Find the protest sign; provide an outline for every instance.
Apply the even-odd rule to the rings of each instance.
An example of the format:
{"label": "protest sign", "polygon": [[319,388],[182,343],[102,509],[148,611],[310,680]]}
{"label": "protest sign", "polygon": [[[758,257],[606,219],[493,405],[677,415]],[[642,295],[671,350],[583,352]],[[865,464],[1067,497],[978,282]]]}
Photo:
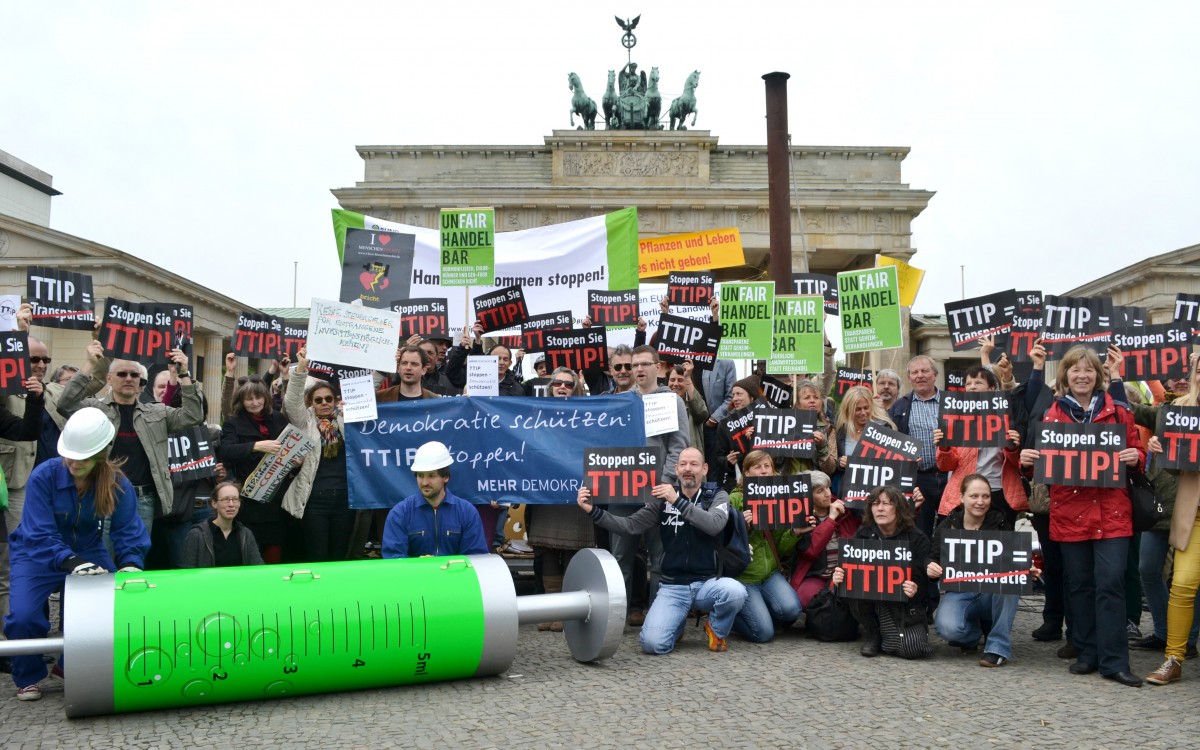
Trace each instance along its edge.
{"label": "protest sign", "polygon": [[492,396],[499,396],[498,361],[498,356],[472,355],[467,357],[467,367],[465,392],[471,396],[479,397]]}
{"label": "protest sign", "polygon": [[722,332],[718,354],[720,358],[739,359],[767,359],[771,353],[772,320],[774,309],[774,284],[770,282],[724,283],[719,290],[719,320]]}
{"label": "protest sign", "polygon": [[884,458],[914,461],[919,460],[921,449],[920,443],[912,437],[892,429],[882,422],[870,421],[863,429],[853,455],[859,457]]}
{"label": "protest sign", "polygon": [[671,272],[668,277],[667,298],[669,307],[681,307],[708,306],[714,292],[715,276],[706,270],[698,272]]}
{"label": "protest sign", "polygon": [[522,326],[522,334],[520,340],[520,348],[528,352],[543,352],[545,347],[544,332],[550,330],[568,330],[572,328],[573,322],[573,317],[570,311],[563,310],[559,312],[529,316]]}
{"label": "protest sign", "polygon": [[742,455],[752,450],[752,437],[749,433],[754,426],[754,418],[757,411],[767,407],[760,402],[752,404],[746,408],[730,411],[721,424],[725,427],[730,437],[732,450]]}
{"label": "protest sign", "polygon": [[28,349],[28,333],[23,331],[0,332],[0,395],[19,395],[27,392],[24,383],[31,375],[31,366]]}
{"label": "protest sign", "polygon": [[1082,344],[1102,355],[1112,340],[1111,320],[1112,316],[1112,300],[1107,297],[1073,297],[1045,295],[1042,307],[1043,320],[1040,335],[1048,361],[1058,361],[1073,345]]}
{"label": "protest sign", "polygon": [[1125,487],[1125,466],[1118,457],[1125,444],[1125,426],[1088,423],[1043,423],[1036,428],[1035,447],[1040,454],[1034,465],[1034,481],[1054,485],[1121,488]]}
{"label": "protest sign", "polygon": [[703,269],[707,270],[745,265],[745,258],[739,228],[723,228],[699,232],[640,239],[638,243],[638,271],[641,278],[657,277],[671,272]]}
{"label": "protest sign", "polygon": [[[1017,293],[1017,307],[1009,333],[996,341],[998,351],[1007,353],[1009,360],[1015,363],[1030,363],[1029,352],[1035,340],[1039,337],[1043,327],[1042,292],[1033,290],[1019,291]],[[1024,382],[1027,378],[1019,378]]]}
{"label": "protest sign", "polygon": [[899,300],[901,305],[907,307],[913,307],[924,277],[925,271],[909,264],[903,260],[883,255],[877,255],[876,260],[876,267],[895,267],[897,271],[898,281]]}
{"label": "protest sign", "polygon": [[434,439],[446,444],[453,458],[453,493],[473,503],[510,499],[535,504],[574,504],[586,448],[645,447],[642,400],[629,394],[570,399],[520,398],[449,398],[379,404],[379,419],[346,426],[346,458],[352,509],[388,508],[400,499],[418,492],[414,476],[408,468],[418,447]]}
{"label": "protest sign", "polygon": [[373,370],[369,368],[357,368],[309,360],[307,375],[328,382],[339,390],[341,381],[373,375]]}
{"label": "protest sign", "polygon": [[265,359],[279,359],[283,354],[283,321],[279,317],[251,311],[244,311],[239,314],[231,350],[238,356]]}
{"label": "protest sign", "polygon": [[778,458],[810,458],[814,455],[815,447],[813,435],[817,420],[817,411],[805,410],[770,408],[764,408],[757,411],[754,416],[754,433],[752,437],[752,449],[763,450],[772,456]]}
{"label": "protest sign", "polygon": [[1114,305],[1112,311],[1112,328],[1119,328],[1123,327],[1130,328],[1139,328],[1149,324],[1149,312],[1147,308],[1135,306]]}
{"label": "protest sign", "polygon": [[54,328],[81,330],[93,330],[95,322],[95,315],[92,276],[84,274],[52,268],[34,266],[27,268],[27,291],[26,298],[32,308],[32,320],[33,324]]}
{"label": "protest sign", "polygon": [[1011,404],[1007,394],[999,391],[984,392],[943,393],[940,402],[940,427],[944,434],[942,445],[953,447],[987,447],[1002,448],[1007,446],[1007,433],[1011,427]]}
{"label": "protest sign", "polygon": [[105,302],[103,321],[98,336],[108,358],[136,361],[149,367],[169,361],[171,351],[176,345],[175,327],[173,312],[177,312],[179,307],[160,303],[133,303],[110,297]]}
{"label": "protest sign", "polygon": [[849,368],[839,366],[836,371],[835,398],[841,400],[850,388],[860,386],[871,390],[873,386],[873,371]]}
{"label": "protest sign", "polygon": [[306,345],[308,332],[308,320],[299,320],[285,319],[283,323],[282,356],[295,362],[297,351]]}
{"label": "protest sign", "polygon": [[1169,323],[1137,327],[1121,326],[1114,328],[1112,343],[1122,350],[1123,358],[1120,375],[1126,380],[1167,380],[1187,377],[1192,336],[1187,324]]}
{"label": "protest sign", "polygon": [[588,290],[588,315],[593,325],[600,325],[608,327],[637,326],[639,310],[639,297],[637,289],[612,291],[602,290]]}
{"label": "protest sign", "polygon": [[266,454],[244,482],[241,493],[244,498],[265,503],[271,500],[285,479],[292,470],[300,466],[308,455],[319,447],[317,442],[292,425],[288,425],[276,439],[280,445],[280,452],[276,454]]}
{"label": "protest sign", "polygon": [[961,393],[965,391],[966,380],[965,371],[957,370],[947,370],[946,375],[946,386],[945,391],[952,393]]}
{"label": "protest sign", "polygon": [[1186,323],[1190,328],[1192,336],[1200,338],[1200,294],[1178,293],[1175,301],[1174,312],[1174,321],[1181,323]]}
{"label": "protest sign", "polygon": [[953,351],[962,351],[977,349],[980,339],[988,337],[1002,337],[1010,332],[1018,308],[1017,291],[1015,289],[944,304]]}
{"label": "protest sign", "polygon": [[1169,405],[1161,406],[1158,435],[1164,451],[1153,458],[1155,465],[1163,469],[1175,471],[1200,471],[1200,407]]}
{"label": "protest sign", "polygon": [[193,306],[178,304],[171,306],[172,326],[172,347],[181,350],[191,363],[196,363],[193,354]]}
{"label": "protest sign", "polygon": [[903,343],[899,294],[899,284],[896,266],[886,266],[881,268],[867,269],[839,273],[837,277],[844,352],[848,354],[900,347]]}
{"label": "protest sign", "polygon": [[821,296],[823,300],[824,311],[828,314],[837,315],[839,311],[837,281],[836,277],[827,275],[811,273],[794,273],[792,277],[795,294],[805,296]]}
{"label": "protest sign", "polygon": [[389,305],[385,300],[409,297],[414,257],[415,239],[414,235],[378,229],[348,229],[345,236],[341,283],[339,300],[346,303],[359,302],[364,306],[386,309]]}
{"label": "protest sign", "polygon": [[483,328],[484,333],[521,326],[530,317],[522,288],[518,285],[507,287],[475,297],[473,303],[476,320]]}
{"label": "protest sign", "polygon": [[11,294],[9,295],[0,295],[0,332],[14,331],[18,330],[18,325],[16,317],[18,311],[21,305],[21,298],[19,294]]}
{"label": "protest sign", "polygon": [[1033,535],[1025,532],[1009,531],[972,531],[947,529],[943,532],[940,555],[943,572],[939,586],[940,590],[1022,596],[1033,594],[1033,577],[1030,570],[1033,558]]}
{"label": "protest sign", "polygon": [[866,499],[871,491],[882,486],[891,486],[899,489],[906,499],[913,501],[912,494],[916,486],[917,462],[900,459],[872,458],[852,456],[848,460],[842,479],[841,488],[841,497],[846,507],[856,510],[864,510]]}
{"label": "protest sign", "polygon": [[768,375],[763,377],[762,384],[762,392],[764,400],[773,407],[784,409],[792,408],[793,394],[791,386]]}
{"label": "protest sign", "polygon": [[773,374],[789,374],[793,373],[822,374],[824,370],[824,333],[823,329],[824,317],[823,303],[820,297],[777,296],[774,301],[771,350],[767,363],[767,372]]}
{"label": "protest sign", "polygon": [[544,350],[548,371],[552,372],[556,367],[567,367],[576,371],[607,368],[607,350],[606,329],[593,327],[584,329],[553,330],[544,332]]}
{"label": "protest sign", "polygon": [[313,298],[307,341],[307,355],[311,359],[353,367],[391,372],[395,371],[395,354],[399,344],[400,316],[392,311]]}
{"label": "protest sign", "polygon": [[446,297],[439,298],[403,299],[392,301],[388,307],[400,316],[400,340],[404,341],[416,334],[425,338],[449,338],[448,308]]}
{"label": "protest sign", "polygon": [[905,602],[910,601],[903,591],[903,583],[911,579],[912,556],[906,542],[874,539],[849,538],[839,540],[839,565],[845,572],[844,582],[837,587],[839,596],[852,599]]}
{"label": "protest sign", "polygon": [[186,430],[168,435],[167,441],[168,471],[174,483],[184,483],[215,476],[216,470],[216,457],[209,440],[207,427],[194,426]]}
{"label": "protest sign", "polygon": [[495,217],[493,208],[466,208],[462,209],[440,209],[440,276],[442,286],[448,287],[482,285],[490,285],[495,275]]}
{"label": "protest sign", "polygon": [[359,422],[377,419],[377,405],[374,386],[373,374],[368,372],[354,377],[340,380],[339,387],[341,398],[343,402],[343,423]]}
{"label": "protest sign", "polygon": [[641,395],[645,416],[645,435],[651,437],[680,430],[678,415],[679,396],[673,392],[665,392]]}
{"label": "protest sign", "polygon": [[808,518],[811,514],[811,481],[808,472],[787,476],[743,477],[743,508],[752,512],[751,528],[759,530],[805,527],[810,526]]}
{"label": "protest sign", "polygon": [[528,395],[534,397],[550,397],[553,395],[550,391],[550,384],[552,379],[548,377],[543,377],[539,378],[534,378],[523,383],[523,385]]}
{"label": "protest sign", "polygon": [[591,490],[590,502],[597,504],[618,503],[633,503],[642,504],[652,501],[651,489],[663,481],[662,474],[665,457],[661,447],[626,447],[622,448],[593,448],[584,450],[583,485]]}
{"label": "protest sign", "polygon": [[721,339],[721,327],[719,323],[703,322],[664,313],[660,318],[656,348],[661,360],[669,364],[681,364],[690,358],[698,370],[710,370],[714,367]]}

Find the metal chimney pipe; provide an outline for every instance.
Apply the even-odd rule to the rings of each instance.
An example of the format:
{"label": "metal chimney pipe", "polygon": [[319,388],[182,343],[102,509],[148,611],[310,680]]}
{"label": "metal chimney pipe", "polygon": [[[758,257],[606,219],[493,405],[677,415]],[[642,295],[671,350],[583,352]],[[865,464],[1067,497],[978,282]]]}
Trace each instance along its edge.
{"label": "metal chimney pipe", "polygon": [[790,186],[790,162],[787,109],[787,84],[790,74],[783,72],[772,72],[762,76],[765,82],[766,100],[769,218],[770,237],[769,276],[775,283],[776,294],[791,294],[794,290],[791,279],[792,263]]}

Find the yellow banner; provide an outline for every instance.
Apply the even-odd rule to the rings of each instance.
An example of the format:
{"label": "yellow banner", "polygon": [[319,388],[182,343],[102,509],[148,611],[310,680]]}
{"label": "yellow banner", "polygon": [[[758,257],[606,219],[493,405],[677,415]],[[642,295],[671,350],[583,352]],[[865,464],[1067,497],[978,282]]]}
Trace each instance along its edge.
{"label": "yellow banner", "polygon": [[926,271],[910,265],[902,260],[882,255],[878,255],[877,260],[877,267],[890,266],[896,266],[899,283],[900,302],[902,306],[913,307],[924,276]]}
{"label": "yellow banner", "polygon": [[639,278],[665,276],[671,272],[706,270],[744,265],[745,259],[739,230],[735,228],[725,228],[692,233],[639,239]]}

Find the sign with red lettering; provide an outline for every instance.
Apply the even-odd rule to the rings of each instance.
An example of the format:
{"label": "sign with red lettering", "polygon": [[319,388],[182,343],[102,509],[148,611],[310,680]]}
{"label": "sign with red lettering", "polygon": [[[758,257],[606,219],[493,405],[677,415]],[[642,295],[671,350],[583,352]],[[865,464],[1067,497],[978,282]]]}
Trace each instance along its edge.
{"label": "sign with red lettering", "polygon": [[1043,327],[1042,292],[1033,290],[1017,291],[1017,307],[1009,334],[996,340],[997,350],[1006,353],[1013,363],[1030,363],[1029,352]]}
{"label": "sign with red lettering", "polygon": [[751,432],[753,431],[755,413],[760,409],[767,408],[763,402],[756,402],[745,408],[731,411],[721,423],[725,428],[730,438],[732,450],[743,455],[753,449]]}
{"label": "sign with red lettering", "polygon": [[269,502],[274,496],[290,472],[301,465],[309,454],[320,446],[315,441],[293,425],[288,425],[276,439],[282,448],[278,454],[266,454],[247,478],[242,488],[242,497],[264,503]]}
{"label": "sign with red lettering", "polygon": [[940,403],[940,427],[944,434],[942,445],[950,447],[1005,447],[1011,420],[1011,404],[1007,394],[997,391],[983,392],[943,393]]}
{"label": "sign with red lettering", "polygon": [[448,309],[448,298],[419,298],[392,301],[389,306],[392,311],[400,314],[400,341],[405,341],[413,335],[428,337],[449,338]]}
{"label": "sign with red lettering", "polygon": [[473,298],[473,303],[477,322],[482,325],[484,333],[522,326],[528,318],[529,314],[522,288],[518,285],[513,285]]}
{"label": "sign with red lettering", "polygon": [[911,579],[912,554],[906,542],[877,539],[850,538],[839,540],[839,565],[845,573],[844,582],[838,586],[838,594],[847,598],[880,601],[908,602],[908,598],[903,591],[903,583]]}
{"label": "sign with red lettering", "polygon": [[1126,467],[1118,458],[1120,451],[1125,447],[1126,429],[1123,425],[1084,423],[1043,423],[1036,430],[1035,447],[1040,453],[1034,467],[1034,481],[1054,485],[1119,488],[1126,485]]}
{"label": "sign with red lettering", "polygon": [[869,370],[853,369],[839,366],[836,373],[835,398],[841,400],[852,387],[860,386],[871,389],[873,385],[873,371]]}
{"label": "sign with red lettering", "polygon": [[946,371],[946,391],[957,393],[965,392],[965,371],[951,370]]}
{"label": "sign with red lettering", "polygon": [[784,528],[808,527],[811,513],[811,481],[808,473],[787,476],[743,477],[743,508],[752,512],[751,527],[758,530]]}
{"label": "sign with red lettering", "polygon": [[1164,405],[1160,410],[1158,435],[1164,451],[1154,457],[1155,464],[1162,469],[1182,471],[1200,471],[1200,407],[1169,405]]}
{"label": "sign with red lettering", "polygon": [[671,272],[668,276],[667,298],[669,307],[685,307],[708,306],[714,291],[715,277],[712,273],[705,271],[699,272]]}
{"label": "sign with red lettering", "polygon": [[[98,338],[109,358],[136,361],[149,367],[169,361],[170,352],[176,346],[175,315],[181,306],[175,306],[159,303],[133,303],[111,297],[106,300],[103,320]],[[190,308],[188,308],[187,336],[190,341]]]}
{"label": "sign with red lettering", "polygon": [[919,461],[921,446],[916,439],[890,428],[885,423],[871,421],[865,425],[852,457],[881,458],[914,461]]}
{"label": "sign with red lettering", "polygon": [[27,393],[24,383],[31,375],[31,366],[28,353],[28,333],[23,331],[0,332],[0,395],[17,395]]}
{"label": "sign with red lettering", "polygon": [[544,335],[547,330],[570,330],[573,325],[573,316],[569,310],[552,313],[530,316],[523,325],[520,343],[520,348],[528,352],[539,352],[544,351],[545,345]]}
{"label": "sign with red lettering", "polygon": [[191,305],[173,305],[171,309],[172,321],[172,348],[180,349],[190,362],[194,362],[193,351],[193,309]]}
{"label": "sign with red lettering", "polygon": [[1113,344],[1121,348],[1123,356],[1121,375],[1125,380],[1166,380],[1186,377],[1191,346],[1191,332],[1187,324],[1170,323],[1137,327],[1125,326],[1116,328],[1113,332]]}
{"label": "sign with red lettering", "polygon": [[1175,301],[1174,318],[1176,322],[1187,324],[1190,328],[1192,336],[1200,337],[1200,294],[1178,293]]}
{"label": "sign with red lettering", "polygon": [[690,358],[698,370],[710,370],[714,367],[721,336],[721,328],[719,323],[707,323],[669,314],[665,314],[660,317],[660,323],[656,345],[660,359],[669,364],[681,364]]}
{"label": "sign with red lettering", "polygon": [[600,504],[615,503],[646,503],[652,499],[651,489],[660,482],[661,471],[664,461],[664,451],[659,447],[626,447],[622,448],[597,448],[584,450],[584,472],[583,485],[591,490],[591,502]]}
{"label": "sign with red lettering", "polygon": [[917,463],[909,460],[878,458],[850,457],[844,472],[841,485],[841,498],[847,508],[864,511],[866,498],[872,490],[882,486],[892,486],[900,490],[907,500],[912,501],[912,493],[916,485]]}
{"label": "sign with red lettering", "polygon": [[544,331],[544,352],[548,370],[552,372],[556,367],[566,367],[576,371],[602,369],[607,368],[607,343],[606,330],[602,327]]}
{"label": "sign with red lettering", "polygon": [[765,451],[774,457],[781,458],[812,458],[816,449],[813,434],[816,426],[817,412],[813,410],[804,410],[769,408],[763,408],[754,413],[755,430],[752,439],[752,449]]}
{"label": "sign with red lettering", "polygon": [[27,300],[33,309],[33,323],[46,327],[79,330],[93,330],[95,322],[95,306],[92,276],[59,269],[33,266],[27,269]]}
{"label": "sign with red lettering", "polygon": [[943,571],[939,586],[942,591],[955,591],[1025,596],[1033,593],[1033,577],[1030,571],[1033,557],[1033,535],[1025,532],[1007,531],[973,531],[944,529],[941,533],[940,561]]}
{"label": "sign with red lettering", "polygon": [[792,278],[796,295],[807,296],[823,296],[825,314],[839,315],[839,303],[837,282],[836,277],[827,275],[810,273],[793,273]]}
{"label": "sign with red lettering", "polygon": [[308,320],[292,320],[288,319],[283,321],[282,355],[295,362],[297,351],[306,344],[308,333]]}
{"label": "sign with red lettering", "polygon": [[588,315],[594,325],[613,327],[636,326],[639,315],[639,293],[637,289],[612,291],[604,290],[588,290]]}
{"label": "sign with red lettering", "polygon": [[262,359],[279,359],[283,352],[283,321],[278,317],[252,311],[244,311],[239,314],[232,345],[232,351],[239,356]]}

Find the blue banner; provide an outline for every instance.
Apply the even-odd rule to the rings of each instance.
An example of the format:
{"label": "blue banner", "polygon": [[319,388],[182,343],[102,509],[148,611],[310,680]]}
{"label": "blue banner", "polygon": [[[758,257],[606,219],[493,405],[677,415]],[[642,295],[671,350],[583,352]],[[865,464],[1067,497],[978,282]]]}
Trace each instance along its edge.
{"label": "blue banner", "polygon": [[508,397],[446,398],[378,404],[378,419],[346,425],[346,456],[351,509],[384,509],[419,491],[409,465],[418,446],[431,441],[445,442],[454,460],[448,491],[477,504],[493,501],[539,504],[573,504],[582,477],[584,449],[603,447],[637,447],[646,445],[643,402],[633,393],[619,395],[557,399]]}

